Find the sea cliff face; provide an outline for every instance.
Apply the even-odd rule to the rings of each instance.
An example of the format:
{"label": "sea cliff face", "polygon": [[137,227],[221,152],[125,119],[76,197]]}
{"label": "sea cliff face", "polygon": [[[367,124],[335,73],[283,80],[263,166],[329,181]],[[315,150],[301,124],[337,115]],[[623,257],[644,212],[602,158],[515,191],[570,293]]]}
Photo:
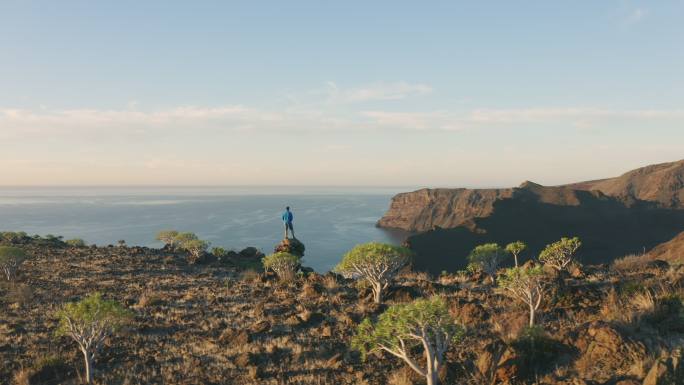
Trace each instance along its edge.
{"label": "sea cliff face", "polygon": [[641,253],[671,239],[684,229],[684,160],[671,163],[649,166],[625,173],[621,177],[559,186],[544,186],[531,182],[525,182],[518,187],[498,189],[424,189],[395,196],[386,214],[377,223],[378,227],[402,229],[416,233],[407,239],[407,243],[416,253],[415,267],[434,272],[463,268],[467,264],[466,255],[478,244],[490,242],[505,243],[521,239],[530,245],[529,256],[534,256],[546,245],[563,236],[579,236],[584,242],[581,253],[586,263],[604,263],[627,254]]}
{"label": "sea cliff face", "polygon": [[489,189],[467,189],[463,188],[451,189],[442,188],[434,189],[423,189],[411,192],[397,194],[392,200],[388,212],[376,223],[379,227],[401,229],[414,232],[422,232],[438,228],[452,228],[463,226],[474,229],[474,219],[492,216],[496,202],[505,199],[538,199],[540,203],[565,206],[576,206],[581,204],[580,196],[582,191],[590,191],[596,196],[605,195],[628,207],[636,205],[648,205],[664,208],[684,209],[684,160],[680,161],[649,166],[628,172],[619,177],[594,181],[582,182],[561,186],[544,186],[528,181],[515,188]]}
{"label": "sea cliff face", "polygon": [[492,213],[494,202],[499,199],[511,197],[513,189],[482,189],[478,190],[464,189],[422,189],[414,192],[397,194],[392,200],[389,211],[378,222],[378,227],[391,228],[396,228],[414,232],[420,232],[430,230],[437,226],[445,228],[449,228],[468,224],[473,218],[486,216]]}

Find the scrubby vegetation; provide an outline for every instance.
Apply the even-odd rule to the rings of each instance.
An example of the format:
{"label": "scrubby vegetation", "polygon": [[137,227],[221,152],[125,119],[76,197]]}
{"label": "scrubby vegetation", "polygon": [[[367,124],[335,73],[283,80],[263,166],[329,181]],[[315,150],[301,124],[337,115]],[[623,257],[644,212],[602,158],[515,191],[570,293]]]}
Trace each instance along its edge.
{"label": "scrubby vegetation", "polygon": [[22,249],[18,247],[6,246],[0,246],[0,268],[4,274],[7,281],[13,280],[15,276],[17,271],[27,257],[26,252]]}
{"label": "scrubby vegetation", "polygon": [[102,348],[107,338],[117,330],[131,317],[131,313],[115,301],[103,299],[99,293],[94,293],[77,302],[65,304],[57,314],[59,325],[56,332],[56,336],[67,336],[76,342],[84,358],[85,370],[85,383],[93,383],[93,372],[92,367],[95,356]]}
{"label": "scrubby vegetation", "polygon": [[405,248],[376,242],[372,242],[357,246],[347,253],[335,270],[347,276],[362,279],[370,283],[373,293],[374,303],[382,303],[383,292],[389,287],[396,274],[405,266],[409,263],[411,255],[411,251]]}
{"label": "scrubby vegetation", "polygon": [[[460,341],[464,330],[451,316],[446,302],[443,298],[435,297],[429,299],[419,299],[407,304],[399,304],[391,306],[380,315],[375,324],[368,317],[360,324],[352,341],[352,346],[360,350],[365,358],[369,353],[379,350],[387,352],[403,360],[412,369],[421,376],[425,377],[428,385],[439,385],[439,372],[443,364],[445,353],[452,344]],[[411,352],[417,347],[422,347],[425,365],[422,365],[413,358]]]}
{"label": "scrubby vegetation", "polygon": [[263,266],[265,270],[270,270],[276,273],[279,278],[285,280],[289,280],[293,279],[296,272],[300,265],[301,261],[300,257],[286,252],[277,252],[267,256],[262,259]]}
{"label": "scrubby vegetation", "polygon": [[539,260],[543,263],[559,271],[564,270],[573,260],[574,254],[581,247],[581,242],[578,237],[570,238],[563,237],[558,241],[547,246],[539,255]]}
{"label": "scrubby vegetation", "polygon": [[478,269],[488,274],[493,282],[496,276],[496,273],[506,254],[505,250],[495,243],[490,243],[476,246],[468,257],[471,266],[476,270]]}
{"label": "scrubby vegetation", "polygon": [[[398,257],[401,266],[382,287],[382,303],[377,305],[375,290],[359,275],[319,274],[302,269],[285,283],[272,270],[260,271],[263,254],[251,248],[190,264],[183,249],[132,247],[68,247],[60,238],[14,236],[0,239],[1,246],[20,247],[28,256],[12,283],[0,282],[0,384],[79,384],[85,357],[68,337],[55,338],[64,323],[59,309],[81,306],[94,292],[104,293],[95,303],[111,303],[127,326],[105,339],[98,354],[92,357],[94,382],[105,384],[367,384],[423,384],[428,380],[448,384],[528,384],[595,385],[676,384],[684,375],[681,358],[684,341],[684,266],[661,261],[630,259],[628,268],[619,260],[615,266],[574,266],[568,275],[527,261],[517,269],[495,271],[498,287],[489,284],[489,276],[476,272],[443,273],[438,279],[409,269],[409,250],[359,247],[352,258],[375,254],[358,250],[388,250],[368,260]],[[513,288],[532,289],[531,303],[537,305],[534,282],[538,278],[545,283],[532,328],[529,302],[515,295]],[[406,346],[401,360],[381,348],[401,346],[400,337]],[[425,325],[427,347],[416,337],[416,325]],[[434,361],[425,356],[432,349]]]}
{"label": "scrubby vegetation", "polygon": [[516,241],[511,243],[510,243],[506,246],[505,250],[513,256],[514,258],[515,267],[519,267],[519,260],[518,258],[521,253],[527,249],[527,245],[524,242],[520,241]]}
{"label": "scrubby vegetation", "polygon": [[516,267],[508,269],[499,277],[499,286],[503,288],[516,299],[521,301],[529,307],[529,327],[534,326],[536,312],[539,308],[543,299],[544,289],[544,274],[540,266],[534,267]]}

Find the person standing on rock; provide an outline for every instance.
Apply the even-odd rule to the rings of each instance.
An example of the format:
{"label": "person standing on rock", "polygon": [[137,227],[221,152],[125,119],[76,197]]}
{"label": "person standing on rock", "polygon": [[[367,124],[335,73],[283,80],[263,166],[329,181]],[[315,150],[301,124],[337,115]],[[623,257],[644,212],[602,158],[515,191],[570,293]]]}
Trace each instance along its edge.
{"label": "person standing on rock", "polygon": [[287,206],[285,212],[283,212],[282,217],[285,229],[285,237],[287,240],[288,236],[288,228],[291,233],[293,239],[294,238],[295,238],[293,226],[293,215],[291,211],[289,206]]}

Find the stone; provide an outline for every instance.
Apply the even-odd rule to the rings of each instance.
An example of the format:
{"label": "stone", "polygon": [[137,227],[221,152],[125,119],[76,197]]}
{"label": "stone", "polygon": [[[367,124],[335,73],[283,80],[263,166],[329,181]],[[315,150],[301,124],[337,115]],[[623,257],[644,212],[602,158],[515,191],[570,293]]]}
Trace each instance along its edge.
{"label": "stone", "polygon": [[305,248],[304,244],[296,238],[285,238],[274,248],[274,252],[285,252],[302,257],[304,256]]}

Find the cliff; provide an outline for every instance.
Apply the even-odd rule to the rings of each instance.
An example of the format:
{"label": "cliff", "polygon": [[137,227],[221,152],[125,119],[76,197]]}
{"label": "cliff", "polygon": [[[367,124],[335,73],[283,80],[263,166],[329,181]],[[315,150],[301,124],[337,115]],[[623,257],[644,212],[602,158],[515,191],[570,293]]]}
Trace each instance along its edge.
{"label": "cliff", "polygon": [[422,189],[414,192],[397,194],[392,200],[389,211],[379,220],[378,226],[388,228],[396,228],[411,231],[424,231],[429,230],[436,226],[447,228],[455,227],[466,223],[474,218],[487,216],[492,213],[494,202],[499,199],[511,197],[513,189],[483,189],[475,190],[463,189]]}
{"label": "cliff", "polygon": [[560,186],[544,186],[528,181],[517,187],[504,189],[425,189],[395,196],[386,215],[378,221],[378,227],[397,228],[417,233],[406,240],[417,256],[415,262],[417,268],[434,272],[464,268],[469,251],[478,244],[489,242],[505,243],[524,239],[530,246],[529,255],[535,255],[546,245],[563,236],[579,236],[584,242],[581,252],[584,263],[604,263],[628,254],[641,253],[671,239],[684,229],[684,161],[650,166],[631,171],[619,177]]}
{"label": "cliff", "polygon": [[423,189],[412,192],[398,194],[392,198],[389,210],[377,223],[378,227],[400,229],[413,232],[422,232],[437,228],[453,228],[463,225],[473,229],[473,219],[487,217],[493,214],[495,202],[505,199],[538,199],[540,203],[567,206],[575,206],[581,204],[578,195],[581,191],[591,191],[595,194],[606,195],[629,207],[640,204],[650,205],[663,208],[684,208],[684,160],[649,166],[628,172],[619,177],[594,181],[589,181],[560,186],[544,186],[528,181],[515,188],[489,189],[444,189]]}

